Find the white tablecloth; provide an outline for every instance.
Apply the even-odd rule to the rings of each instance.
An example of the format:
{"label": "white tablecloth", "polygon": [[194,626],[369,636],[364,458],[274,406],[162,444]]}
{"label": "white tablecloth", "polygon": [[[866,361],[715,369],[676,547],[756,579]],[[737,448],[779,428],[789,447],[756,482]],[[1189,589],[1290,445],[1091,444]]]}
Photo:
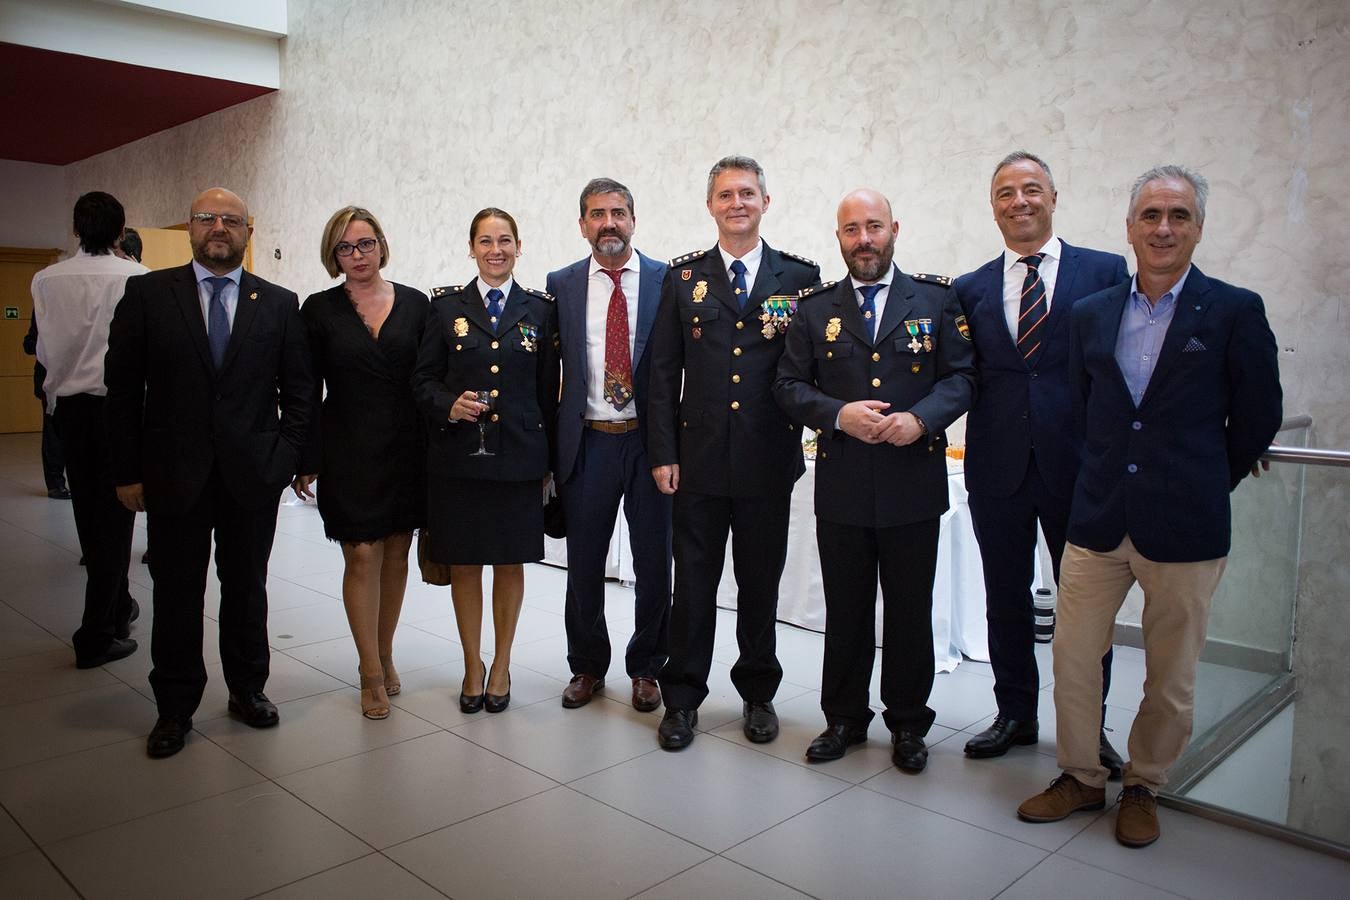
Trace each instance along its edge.
{"label": "white tablecloth", "polygon": [[[933,602],[933,623],[936,670],[943,673],[954,670],[964,655],[974,660],[989,661],[982,568],[971,522],[968,499],[959,462],[950,460],[948,481],[951,507],[942,518]],[[814,494],[814,461],[808,461],[805,474],[795,487],[792,500],[787,559],[780,587],[779,620],[823,633],[825,613],[819,558],[815,537]],[[608,555],[606,575],[631,584],[634,579],[625,519],[620,514]],[[729,545],[717,605],[730,609],[736,609],[736,586]],[[545,562],[566,567],[565,541],[546,538]],[[881,599],[878,587],[877,636],[881,634]],[[1041,550],[1037,560],[1037,583],[1041,582]]]}

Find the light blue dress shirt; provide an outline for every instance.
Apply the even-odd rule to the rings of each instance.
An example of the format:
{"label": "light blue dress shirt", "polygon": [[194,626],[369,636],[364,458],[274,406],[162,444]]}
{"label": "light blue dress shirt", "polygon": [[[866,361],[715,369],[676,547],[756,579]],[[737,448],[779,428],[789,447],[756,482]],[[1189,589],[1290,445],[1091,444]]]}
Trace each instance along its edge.
{"label": "light blue dress shirt", "polygon": [[[216,276],[193,259],[192,265],[197,283],[199,297],[204,323],[209,323],[210,318],[209,307],[213,290],[211,284],[205,280]],[[224,288],[221,298],[232,330],[239,296],[239,286],[243,269],[239,267],[223,276],[232,282]]]}
{"label": "light blue dress shirt", "polygon": [[1189,266],[1180,278],[1155,304],[1151,304],[1145,295],[1138,291],[1137,274],[1132,278],[1130,292],[1123,310],[1115,351],[1115,357],[1136,407],[1140,404],[1147,389],[1166,335],[1175,313],[1177,301],[1190,270]]}

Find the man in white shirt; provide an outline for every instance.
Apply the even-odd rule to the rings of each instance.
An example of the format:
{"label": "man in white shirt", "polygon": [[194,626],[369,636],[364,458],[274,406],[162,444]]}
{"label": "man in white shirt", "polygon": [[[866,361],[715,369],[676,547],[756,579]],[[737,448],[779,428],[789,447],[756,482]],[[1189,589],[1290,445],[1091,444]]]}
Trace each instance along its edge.
{"label": "man in white shirt", "polygon": [[38,332],[37,357],[47,371],[43,387],[63,446],[78,536],[87,571],[84,614],[73,639],[77,667],[91,668],[131,655],[138,647],[129,636],[130,623],[139,615],[139,606],[129,593],[127,577],[135,515],[118,501],[111,476],[109,447],[104,422],[104,364],[110,321],[128,278],[148,271],[144,265],[114,256],[112,249],[122,235],[126,219],[122,204],[109,194],[96,191],[83,194],[74,205],[73,225],[81,246],[75,256],[39,271],[32,281],[33,310]]}

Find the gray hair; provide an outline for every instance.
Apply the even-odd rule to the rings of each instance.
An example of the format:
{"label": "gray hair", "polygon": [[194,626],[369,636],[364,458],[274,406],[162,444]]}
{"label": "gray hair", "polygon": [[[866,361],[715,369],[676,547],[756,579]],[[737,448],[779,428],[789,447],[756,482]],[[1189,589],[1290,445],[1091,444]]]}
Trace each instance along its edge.
{"label": "gray hair", "polygon": [[707,201],[712,199],[714,183],[717,177],[725,171],[730,170],[739,170],[753,172],[757,177],[760,193],[767,196],[766,178],[762,167],[754,159],[747,156],[732,155],[724,157],[717,162],[709,172],[707,184]]}
{"label": "gray hair", "polygon": [[1163,165],[1151,168],[1138,177],[1131,188],[1128,220],[1133,221],[1137,202],[1140,194],[1145,186],[1154,181],[1168,179],[1177,179],[1187,181],[1194,190],[1196,201],[1196,215],[1199,225],[1204,223],[1206,207],[1209,190],[1208,182],[1202,175],[1186,167],[1178,165]]}
{"label": "gray hair", "polygon": [[635,215],[634,200],[631,192],[625,185],[612,179],[604,177],[598,177],[588,182],[582,190],[580,197],[580,214],[584,219],[587,209],[587,200],[593,196],[610,193],[617,193],[621,195],[627,204],[630,216]]}
{"label": "gray hair", "polygon": [[1048,181],[1048,188],[1052,193],[1056,191],[1053,175],[1050,168],[1046,162],[1036,155],[1024,150],[1016,150],[1004,157],[996,166],[991,177],[991,193],[999,172],[1005,167],[1021,161],[1030,161],[1040,166],[1044,171]]}

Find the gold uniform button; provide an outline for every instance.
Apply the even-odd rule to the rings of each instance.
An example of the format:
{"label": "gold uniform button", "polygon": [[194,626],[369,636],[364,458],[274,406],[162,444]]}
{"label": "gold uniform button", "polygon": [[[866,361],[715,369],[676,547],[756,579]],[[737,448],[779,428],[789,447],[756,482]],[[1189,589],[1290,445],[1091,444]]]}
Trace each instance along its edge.
{"label": "gold uniform button", "polygon": [[737,330],[742,330],[745,326],[744,321],[737,321],[736,326]]}
{"label": "gold uniform button", "polygon": [[499,393],[498,389],[492,389],[490,392],[490,396],[494,398],[498,397]]}
{"label": "gold uniform button", "polygon": [[828,457],[828,456],[827,452],[823,451],[822,450],[819,454],[820,458],[824,459]]}
{"label": "gold uniform button", "polygon": [[695,316],[691,319],[692,323],[696,324],[700,323],[700,318],[699,316]]}
{"label": "gold uniform button", "polygon": [[499,366],[495,364],[490,367],[490,373],[497,374],[499,371]]}
{"label": "gold uniform button", "polygon": [[495,413],[491,415],[491,421],[496,423],[499,419],[499,415]]}
{"label": "gold uniform button", "polygon": [[740,383],[741,379],[739,374],[734,374],[731,379],[733,383]]}
{"label": "gold uniform button", "polygon": [[873,378],[871,382],[872,387],[876,388],[881,386],[881,380],[878,378]]}
{"label": "gold uniform button", "polygon": [[872,361],[876,362],[880,361],[881,358],[878,352],[874,352],[871,357]]}
{"label": "gold uniform button", "polygon": [[833,352],[831,351],[827,351],[826,356],[827,359],[832,359],[833,357]]}
{"label": "gold uniform button", "polygon": [[456,351],[461,351],[462,349],[462,345],[460,344],[456,344],[455,347]]}
{"label": "gold uniform button", "polygon": [[742,348],[737,347],[733,349],[733,355],[738,357],[742,355]]}
{"label": "gold uniform button", "polygon": [[734,411],[739,409],[740,407],[739,401],[731,401],[730,408]]}

